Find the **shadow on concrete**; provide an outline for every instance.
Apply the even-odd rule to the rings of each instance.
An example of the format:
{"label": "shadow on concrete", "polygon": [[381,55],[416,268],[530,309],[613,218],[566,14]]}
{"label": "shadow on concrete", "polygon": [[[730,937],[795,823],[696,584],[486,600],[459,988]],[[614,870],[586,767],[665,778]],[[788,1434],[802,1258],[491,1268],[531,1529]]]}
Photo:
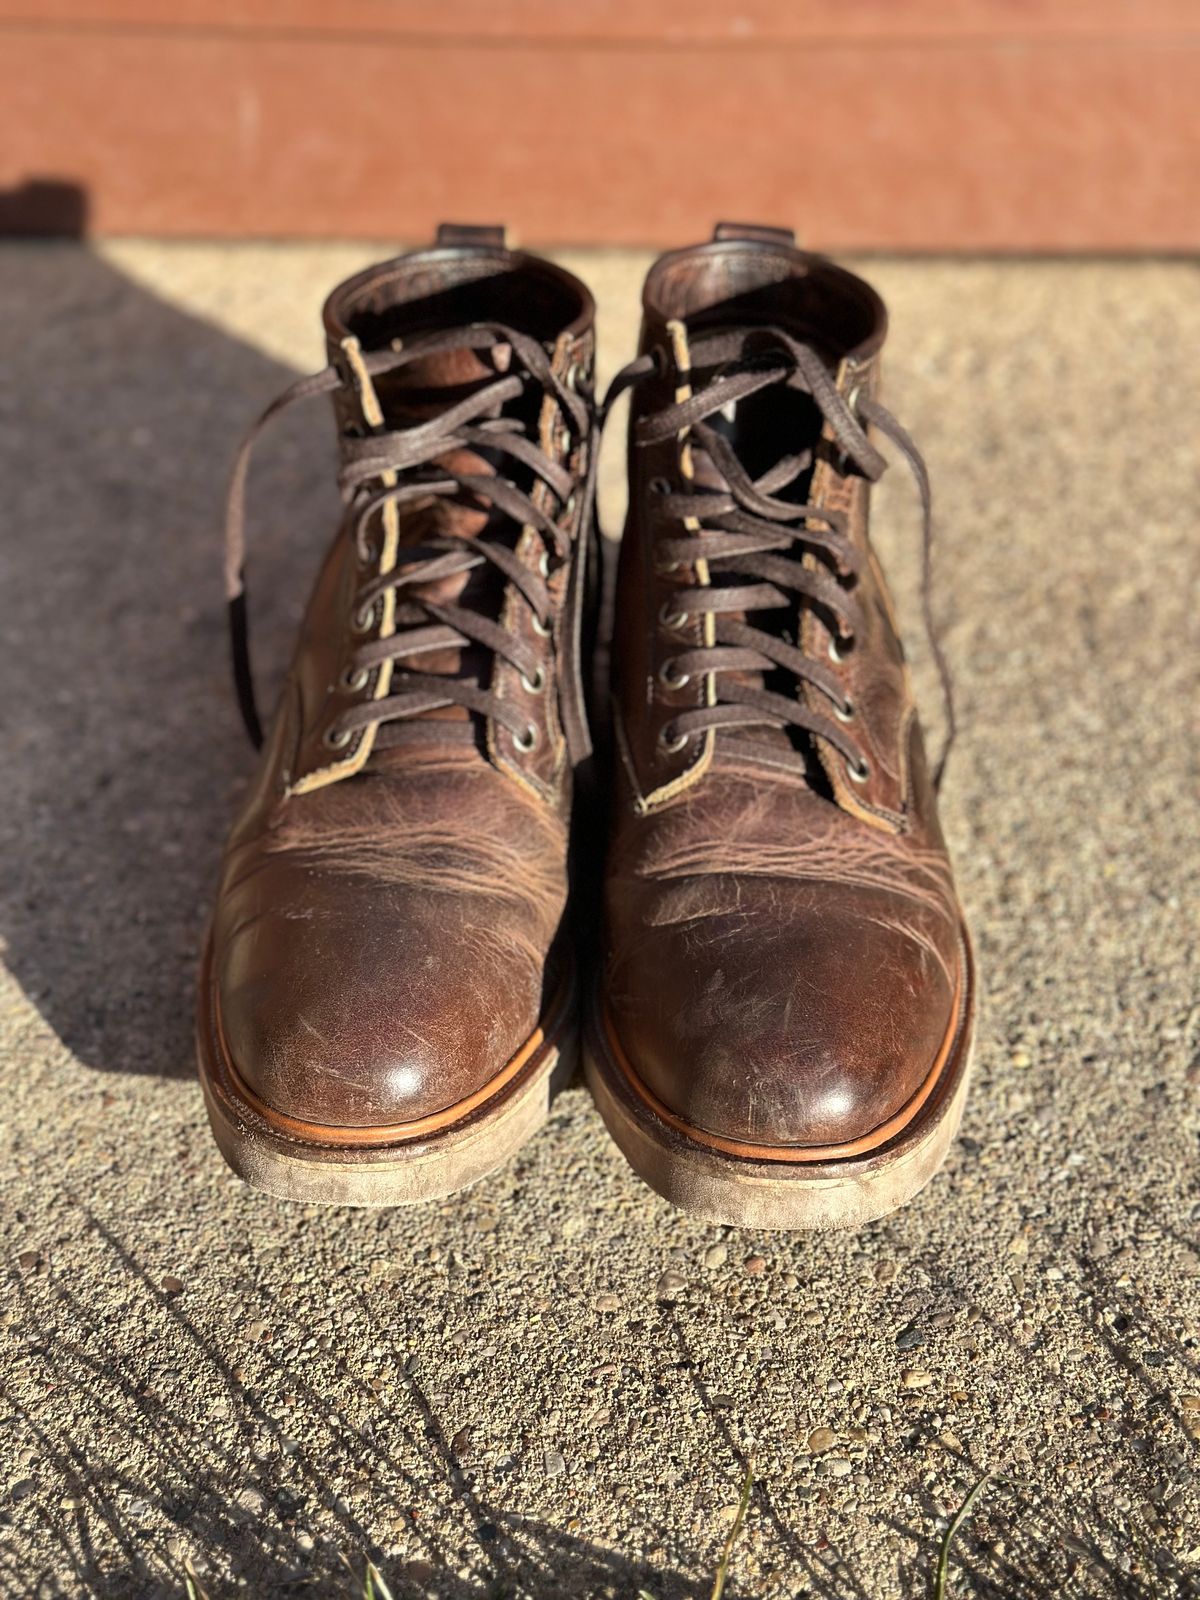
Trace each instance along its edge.
{"label": "shadow on concrete", "polygon": [[[1016,1469],[1001,1463],[951,1549],[951,1592],[979,1600],[1102,1600],[1160,1600],[1167,1595],[1187,1600],[1200,1598],[1200,1575],[1170,1535],[1171,1509],[1194,1478],[1193,1451],[1181,1418],[1176,1416],[1164,1368],[1170,1359],[1194,1382],[1200,1374],[1195,1348],[1186,1347],[1130,1280],[1093,1252],[1075,1255],[1074,1265],[1089,1290],[1071,1343],[1106,1358],[1141,1394],[1141,1410],[1117,1416],[1097,1398],[1080,1399],[1080,1421],[1118,1430],[1122,1445],[1136,1435],[1139,1473],[1125,1488],[1136,1488],[1143,1501],[1138,1519],[1118,1516],[1112,1504],[1115,1483],[1096,1483],[1064,1490],[1058,1499],[1032,1494]],[[1068,1393],[1070,1380],[1047,1362],[1041,1340],[1023,1343],[1006,1323],[988,1318],[990,1333],[1039,1373],[1045,1389]],[[970,1485],[981,1477],[981,1467],[963,1451],[947,1451],[938,1426],[926,1417],[912,1431],[907,1444],[912,1454],[933,1446],[959,1460],[961,1482]],[[913,1547],[929,1549],[928,1535],[919,1528],[891,1519],[887,1525]],[[946,1520],[946,1506],[922,1490],[921,1504],[929,1519]],[[1094,1396],[1097,1386],[1095,1368],[1084,1370],[1082,1389]],[[935,1288],[954,1291],[952,1280],[935,1275]],[[1194,1244],[1167,1230],[1167,1237],[1190,1251]],[[933,1571],[936,1552],[920,1570]],[[1168,1425],[1162,1430],[1147,1427],[1160,1419]]]}
{"label": "shadow on concrete", "polygon": [[[700,1592],[694,1577],[626,1553],[596,1547],[546,1523],[493,1508],[475,1486],[475,1472],[455,1452],[417,1374],[397,1355],[378,1391],[335,1353],[337,1411],[323,1386],[262,1342],[230,1359],[188,1311],[186,1296],[163,1289],[101,1221],[84,1213],[108,1280],[120,1285],[121,1315],[141,1319],[146,1333],[134,1357],[118,1358],[102,1316],[53,1273],[17,1279],[19,1324],[39,1334],[23,1347],[24,1360],[40,1369],[45,1389],[76,1390],[81,1404],[56,1414],[77,1416],[78,1434],[44,1423],[7,1376],[0,1378],[0,1407],[36,1441],[29,1471],[55,1479],[57,1498],[38,1495],[36,1512],[60,1557],[51,1570],[32,1573],[9,1541],[0,1543],[0,1593],[36,1600],[85,1594],[102,1600],[183,1596],[186,1551],[194,1552],[198,1576],[212,1598],[236,1588],[262,1598],[300,1593],[361,1596],[352,1576],[373,1560],[397,1597],[419,1595],[435,1600],[546,1600],[565,1595],[691,1600]],[[371,1525],[342,1498],[353,1482],[371,1483]],[[402,1529],[403,1559],[380,1548],[381,1528]],[[268,1324],[287,1310],[264,1302],[261,1283],[253,1289]],[[311,1544],[296,1540],[316,1519],[326,1531]],[[288,1424],[305,1442],[295,1445],[279,1420],[282,1395]],[[22,1516],[19,1485],[7,1520]],[[377,1309],[360,1298],[363,1312],[374,1321]]]}
{"label": "shadow on concrete", "polygon": [[[874,1600],[871,1594],[845,1558],[837,1542],[827,1529],[806,1545],[778,1510],[768,1484],[755,1480],[751,1493],[751,1509],[770,1530],[789,1563],[789,1581],[795,1585],[789,1592],[793,1600]],[[666,1316],[664,1329],[680,1351],[680,1368],[685,1371],[721,1450],[735,1460],[743,1479],[754,1463],[737,1439],[725,1409],[716,1405],[683,1322],[670,1305],[663,1305]],[[731,1595],[738,1592],[733,1579],[726,1590]]]}
{"label": "shadow on concrete", "polygon": [[[252,762],[231,693],[220,568],[222,501],[231,454],[245,425],[295,372],[165,303],[83,247],[8,242],[0,250],[0,306],[6,393],[0,447],[6,529],[0,553],[0,592],[4,594],[1,756],[7,794],[0,815],[0,940],[7,965],[63,1044],[84,1063],[106,1071],[190,1075],[193,972],[225,829]],[[256,639],[268,705],[281,675],[299,608],[337,514],[331,420],[316,407],[263,448],[255,479],[251,561]]]}

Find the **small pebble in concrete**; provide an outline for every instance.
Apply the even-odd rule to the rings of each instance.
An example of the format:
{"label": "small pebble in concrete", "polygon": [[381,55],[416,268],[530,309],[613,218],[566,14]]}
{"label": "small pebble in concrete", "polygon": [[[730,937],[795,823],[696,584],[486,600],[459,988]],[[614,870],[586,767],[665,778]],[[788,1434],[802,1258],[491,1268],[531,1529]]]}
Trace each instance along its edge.
{"label": "small pebble in concrete", "polygon": [[655,1292],[657,1299],[674,1299],[686,1286],[686,1279],[678,1272],[669,1269],[661,1274],[657,1282]]}
{"label": "small pebble in concrete", "polygon": [[728,1258],[728,1246],[724,1243],[716,1243],[706,1249],[703,1256],[703,1266],[709,1270],[715,1270],[725,1265]]}
{"label": "small pebble in concrete", "polygon": [[560,1452],[553,1450],[548,1450],[544,1453],[543,1464],[545,1476],[551,1478],[556,1478],[564,1476],[566,1472],[566,1464],[564,1456]]}
{"label": "small pebble in concrete", "polygon": [[852,1464],[848,1459],[840,1457],[828,1457],[818,1464],[818,1470],[823,1476],[838,1477],[844,1477],[849,1476],[852,1470]]}
{"label": "small pebble in concrete", "polygon": [[751,1276],[760,1276],[765,1272],[767,1264],[765,1258],[757,1254],[752,1254],[745,1259],[744,1266],[746,1273]]}
{"label": "small pebble in concrete", "polygon": [[808,1449],[815,1454],[819,1454],[832,1448],[836,1442],[836,1435],[833,1429],[827,1426],[821,1426],[812,1430],[808,1436]]}
{"label": "small pebble in concrete", "polygon": [[903,1388],[912,1391],[922,1390],[929,1387],[932,1383],[932,1374],[926,1370],[918,1368],[904,1370],[901,1375],[901,1383]]}

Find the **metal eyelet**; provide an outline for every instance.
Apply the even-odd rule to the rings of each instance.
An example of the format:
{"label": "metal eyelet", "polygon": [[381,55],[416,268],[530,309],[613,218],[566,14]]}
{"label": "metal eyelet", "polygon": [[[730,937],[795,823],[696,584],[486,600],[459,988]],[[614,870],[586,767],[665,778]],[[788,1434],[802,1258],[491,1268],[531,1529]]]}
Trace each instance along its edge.
{"label": "metal eyelet", "polygon": [[648,489],[650,493],[658,495],[666,495],[672,492],[672,485],[666,477],[656,476],[649,480]]}
{"label": "metal eyelet", "polygon": [[523,734],[518,734],[513,736],[515,747],[523,753],[529,753],[535,748],[538,742],[538,731],[536,725],[531,722],[527,726]]}
{"label": "metal eyelet", "polygon": [[543,622],[534,614],[531,620],[534,633],[543,638],[549,638],[552,632],[552,627],[548,624]]}
{"label": "metal eyelet", "polygon": [[572,360],[567,369],[564,380],[567,387],[573,392],[578,392],[578,385],[581,378],[586,374],[582,363]]}
{"label": "metal eyelet", "polygon": [[688,742],[689,735],[685,734],[680,734],[674,737],[669,737],[668,730],[672,724],[667,723],[663,726],[659,733],[659,743],[663,750],[669,754],[678,753]]}
{"label": "metal eyelet", "polygon": [[549,577],[550,570],[549,555],[544,549],[539,556],[538,565],[538,573],[545,579]]}
{"label": "metal eyelet", "polygon": [[684,673],[679,673],[674,670],[674,657],[665,659],[659,669],[658,677],[660,682],[670,690],[679,690],[690,682],[690,674]]}
{"label": "metal eyelet", "polygon": [[672,601],[668,600],[664,601],[659,611],[659,619],[663,626],[676,631],[686,625],[689,620],[689,615],[686,611],[674,612],[670,609]]}
{"label": "metal eyelet", "polygon": [[380,555],[380,548],[373,542],[369,542],[364,546],[355,548],[359,567],[368,568],[373,566],[378,562]]}
{"label": "metal eyelet", "polygon": [[860,756],[856,762],[851,762],[848,758],[845,763],[847,774],[853,782],[859,785],[865,784],[870,776],[870,767],[866,759]]}
{"label": "metal eyelet", "polygon": [[323,738],[324,745],[331,749],[340,749],[346,746],[354,736],[351,731],[334,727],[326,728]]}
{"label": "metal eyelet", "polygon": [[361,691],[366,685],[369,679],[370,673],[368,669],[363,667],[347,667],[341,675],[340,682],[341,689],[354,693]]}
{"label": "metal eyelet", "polygon": [[848,698],[843,706],[834,706],[834,715],[843,723],[848,723],[852,721],[857,713],[853,702]]}
{"label": "metal eyelet", "polygon": [[848,392],[845,398],[845,402],[847,409],[857,420],[856,407],[862,391],[862,384],[854,384]]}
{"label": "metal eyelet", "polygon": [[564,516],[568,518],[573,517],[577,504],[577,496],[573,491],[567,498],[564,505],[563,512]]}
{"label": "metal eyelet", "polygon": [[546,676],[543,668],[540,664],[536,667],[532,678],[528,678],[523,672],[519,674],[521,684],[527,693],[536,695],[544,691],[546,680]]}
{"label": "metal eyelet", "polygon": [[680,570],[681,563],[677,561],[655,561],[655,573],[660,576],[668,576]]}
{"label": "metal eyelet", "polygon": [[365,607],[360,607],[354,614],[352,621],[353,628],[356,633],[362,634],[372,631],[374,627],[375,601]]}
{"label": "metal eyelet", "polygon": [[831,635],[827,647],[827,652],[830,660],[839,664],[845,661],[847,652],[841,649],[837,635]]}

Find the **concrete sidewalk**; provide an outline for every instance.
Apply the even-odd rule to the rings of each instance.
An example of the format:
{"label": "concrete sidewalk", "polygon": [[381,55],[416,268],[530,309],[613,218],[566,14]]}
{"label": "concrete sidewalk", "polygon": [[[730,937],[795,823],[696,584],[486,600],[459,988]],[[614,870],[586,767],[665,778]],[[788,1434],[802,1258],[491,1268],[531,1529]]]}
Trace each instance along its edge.
{"label": "concrete sidewalk", "polygon": [[[856,1235],[796,1237],[731,1233],[678,1216],[631,1177],[579,1086],[514,1165],[450,1204],[386,1215],[288,1207],[247,1191],[224,1168],[211,1141],[191,1063],[191,984],[224,828],[251,767],[228,688],[218,540],[224,477],[240,429],[293,374],[321,363],[316,312],[329,284],[379,251],[359,248],[9,245],[0,252],[3,479],[0,871],[3,1281],[0,1309],[0,1594],[180,1596],[188,1558],[212,1596],[350,1592],[342,1558],[376,1557],[396,1596],[706,1595],[747,1462],[758,1481],[728,1595],[883,1600],[924,1596],[945,1520],[984,1471],[998,1473],[957,1545],[949,1593],[988,1597],[1200,1595],[1200,833],[1196,808],[1200,283],[1194,263],[868,263],[894,317],[885,397],[928,455],[939,515],[938,596],[964,724],[942,808],[980,955],[983,1001],[974,1095],[948,1167],[909,1209]],[[251,562],[260,665],[278,672],[332,513],[328,417],[317,410],[262,451]],[[918,518],[900,469],[881,493],[877,537],[898,592],[930,724],[937,715],[914,606]],[[632,353],[641,257],[569,257],[597,286],[608,370]]]}

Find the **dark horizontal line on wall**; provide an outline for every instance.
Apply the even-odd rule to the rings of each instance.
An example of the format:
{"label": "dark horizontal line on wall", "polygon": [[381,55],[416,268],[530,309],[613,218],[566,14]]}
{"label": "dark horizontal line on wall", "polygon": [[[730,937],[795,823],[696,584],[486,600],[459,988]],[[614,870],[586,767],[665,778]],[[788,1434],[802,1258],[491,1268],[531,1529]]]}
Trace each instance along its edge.
{"label": "dark horizontal line on wall", "polygon": [[0,17],[0,37],[7,34],[116,39],[245,44],[377,45],[414,50],[574,53],[584,50],[609,55],[758,54],[784,49],[798,54],[810,50],[891,53],[920,51],[1022,53],[1061,51],[1114,51],[1200,49],[1200,28],[1148,30],[1133,34],[1115,29],[1090,33],[1019,33],[932,35],[901,33],[865,36],[831,32],[826,35],[757,33],[752,36],[671,35],[662,37],[540,34],[498,36],[494,34],[297,26],[288,28],[231,25],[155,24],[140,22],[50,21],[32,16]]}

